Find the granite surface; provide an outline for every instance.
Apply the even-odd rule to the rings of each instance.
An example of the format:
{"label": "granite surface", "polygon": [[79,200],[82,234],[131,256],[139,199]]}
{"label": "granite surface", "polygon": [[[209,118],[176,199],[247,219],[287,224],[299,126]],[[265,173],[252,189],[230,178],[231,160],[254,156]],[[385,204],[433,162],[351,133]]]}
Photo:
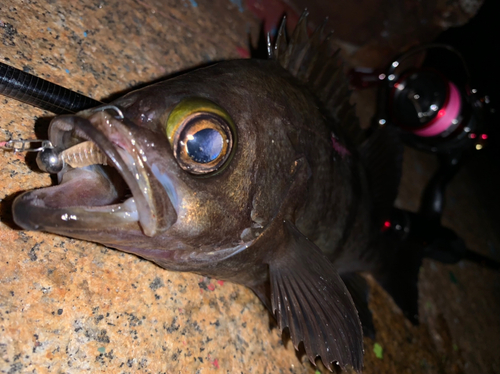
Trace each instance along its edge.
{"label": "granite surface", "polygon": [[[92,372],[123,373],[315,373],[304,355],[296,354],[290,341],[286,337],[283,343],[271,317],[250,290],[240,286],[191,274],[169,272],[139,258],[94,244],[44,233],[21,231],[11,222],[10,203],[21,191],[51,185],[49,176],[36,171],[31,158],[20,154],[1,153],[0,169],[0,373],[69,373]],[[156,80],[171,73],[217,60],[249,56],[248,38],[257,39],[260,21],[241,1],[150,0],[48,1],[11,0],[0,3],[0,61],[104,101],[141,84]],[[412,327],[387,294],[368,276],[371,292],[370,302],[377,331],[376,341],[365,338],[365,373],[500,373],[500,278],[497,273],[463,262],[454,266],[425,261],[420,278],[420,301],[421,325]],[[497,206],[489,199],[500,185],[500,181],[484,176],[492,172],[480,159],[460,172],[450,187],[444,223],[461,234],[471,249],[498,258],[500,246]],[[43,137],[51,114],[8,99],[0,98],[0,139]],[[431,156],[406,150],[404,179],[398,204],[412,210],[418,209],[418,196],[436,164]],[[370,93],[360,99],[370,101]]]}

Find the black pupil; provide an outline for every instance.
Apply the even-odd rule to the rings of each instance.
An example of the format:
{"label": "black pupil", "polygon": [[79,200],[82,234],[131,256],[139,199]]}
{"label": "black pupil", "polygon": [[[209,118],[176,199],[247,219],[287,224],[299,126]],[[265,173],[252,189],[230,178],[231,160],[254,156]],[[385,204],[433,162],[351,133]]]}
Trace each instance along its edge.
{"label": "black pupil", "polygon": [[220,154],[223,148],[223,139],[220,133],[214,129],[208,128],[199,131],[192,135],[188,135],[187,146],[187,152],[191,159],[199,163],[207,163],[216,159]]}

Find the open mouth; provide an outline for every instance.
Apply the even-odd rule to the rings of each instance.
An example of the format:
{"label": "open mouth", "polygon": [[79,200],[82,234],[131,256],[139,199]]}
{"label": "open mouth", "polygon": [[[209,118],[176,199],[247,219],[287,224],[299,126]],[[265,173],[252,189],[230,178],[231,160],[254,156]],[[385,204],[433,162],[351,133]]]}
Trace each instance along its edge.
{"label": "open mouth", "polygon": [[143,233],[148,236],[154,236],[157,226],[156,217],[149,179],[144,168],[145,156],[121,121],[106,112],[102,111],[91,115],[89,119],[78,116],[59,116],[51,123],[49,139],[66,162],[65,167],[58,174],[58,185],[24,193],[15,200],[13,207],[14,219],[17,224],[26,229],[66,233],[84,230],[101,230],[112,227],[117,228],[124,225],[139,225]]}

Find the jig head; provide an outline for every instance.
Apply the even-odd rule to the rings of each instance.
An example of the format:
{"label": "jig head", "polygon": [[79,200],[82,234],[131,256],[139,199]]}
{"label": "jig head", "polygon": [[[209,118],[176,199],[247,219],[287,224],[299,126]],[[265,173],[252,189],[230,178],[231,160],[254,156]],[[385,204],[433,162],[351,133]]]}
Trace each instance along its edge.
{"label": "jig head", "polygon": [[[86,141],[75,145],[65,150],[61,150],[55,147],[49,140],[35,139],[28,140],[20,139],[12,139],[0,143],[0,149],[16,152],[38,152],[36,159],[37,164],[41,171],[53,174],[59,173],[67,166],[74,168],[80,168],[96,164],[107,165],[107,157],[97,146],[93,141]],[[94,112],[110,110],[115,112],[115,118],[119,120],[125,119],[123,113],[117,106],[111,105],[104,105],[91,110]],[[32,145],[39,143],[39,147],[32,148]]]}
{"label": "jig head", "polygon": [[[60,172],[67,166],[74,168],[80,168],[96,164],[107,165],[107,156],[99,150],[95,143],[91,141],[86,141],[61,151],[54,147],[49,140],[41,140],[37,139],[31,140],[20,140],[11,140],[4,142],[0,142],[0,149],[18,152],[38,152],[36,159],[38,167],[44,172],[54,174]],[[29,147],[35,143],[40,143],[40,147],[34,148]]]}

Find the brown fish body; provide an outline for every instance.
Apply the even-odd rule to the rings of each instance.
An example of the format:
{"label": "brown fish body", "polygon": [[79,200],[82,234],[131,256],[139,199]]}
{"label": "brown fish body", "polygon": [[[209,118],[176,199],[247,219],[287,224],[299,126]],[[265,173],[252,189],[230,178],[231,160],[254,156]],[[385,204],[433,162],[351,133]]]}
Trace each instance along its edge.
{"label": "brown fish body", "polygon": [[[235,247],[243,243],[252,244],[281,212],[287,220],[293,218],[297,228],[331,257],[339,256],[340,245],[359,248],[363,237],[367,236],[372,224],[368,217],[370,207],[361,167],[352,150],[346,155],[339,154],[332,145],[332,135],[343,137],[342,130],[320,112],[310,91],[274,61],[242,60],[221,63],[135,92],[115,102],[135,124],[147,115],[148,122],[139,126],[162,134],[161,114],[148,112],[148,108],[168,108],[185,98],[186,86],[190,95],[202,95],[217,103],[223,103],[238,127],[239,137],[239,148],[230,166],[231,171],[206,179],[186,178],[183,182],[194,185],[190,188],[198,194],[207,194],[202,200],[207,206],[216,200],[226,202],[222,210],[205,207],[195,207],[199,220],[207,223],[208,228],[188,237],[199,247],[213,248],[214,239],[222,247]],[[159,234],[154,240],[153,248],[172,248],[169,235],[163,236]],[[158,162],[159,172],[166,176],[172,167]],[[358,225],[358,235],[348,236],[352,225]],[[176,267],[179,263],[158,262],[162,266],[168,268]],[[232,223],[224,228],[227,216]],[[205,208],[207,216],[199,218]],[[190,271],[206,271],[193,267]],[[221,82],[228,85],[221,90]],[[206,191],[199,187],[206,183]],[[242,274],[235,273],[235,281]]]}
{"label": "brown fish body", "polygon": [[[352,108],[345,96],[347,84],[336,59],[328,62],[332,77],[323,82],[314,71],[324,53],[314,38],[308,39],[303,20],[290,44],[277,43],[274,60],[242,60],[222,62],[133,92],[100,109],[87,110],[75,116],[60,116],[52,122],[49,137],[55,146],[64,149],[90,139],[105,154],[111,167],[97,166],[64,170],[59,175],[60,185],[23,194],[14,203],[14,218],[20,226],[98,242],[148,259],[167,269],[194,272],[236,282],[251,287],[275,314],[281,329],[288,327],[295,347],[302,341],[311,362],[319,355],[328,368],[334,362],[360,370],[362,363],[362,334],[354,303],[337,273],[377,269],[381,263],[381,255],[373,250],[381,240],[374,214],[374,205],[357,138]],[[129,194],[123,192],[123,185],[129,186]],[[318,85],[325,88],[319,92],[313,92]],[[365,156],[372,151],[369,142]]]}

